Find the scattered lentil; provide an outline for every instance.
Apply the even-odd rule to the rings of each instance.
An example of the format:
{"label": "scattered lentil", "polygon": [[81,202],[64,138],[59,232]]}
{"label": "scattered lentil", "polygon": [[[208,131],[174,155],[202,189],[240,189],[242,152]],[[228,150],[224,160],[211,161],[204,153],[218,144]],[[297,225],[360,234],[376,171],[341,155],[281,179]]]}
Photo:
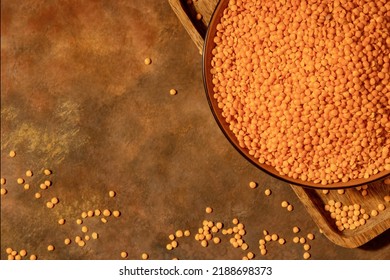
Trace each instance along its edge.
{"label": "scattered lentil", "polygon": [[52,173],[52,171],[48,169],[44,169],[43,173],[45,174],[43,175],[51,175]]}
{"label": "scattered lentil", "polygon": [[141,257],[143,260],[147,260],[149,257],[150,256],[146,253],[143,253],[141,256]]}
{"label": "scattered lentil", "polygon": [[253,189],[257,187],[257,183],[252,181],[249,183],[249,187]]}
{"label": "scattered lentil", "polygon": [[107,209],[103,210],[103,214],[106,218],[107,217],[111,215],[111,211]]}
{"label": "scattered lentil", "polygon": [[177,238],[178,237],[179,238],[183,236],[183,231],[181,230],[177,230],[175,234]]}
{"label": "scattered lentil", "polygon": [[116,196],[116,193],[113,191],[109,191],[108,195],[109,193],[109,197],[111,197],[111,198]]}
{"label": "scattered lentil", "polygon": [[112,213],[114,217],[119,217],[121,215],[120,211],[116,210],[115,209]]}
{"label": "scattered lentil", "polygon": [[149,58],[145,58],[144,62],[146,66],[147,65],[150,65],[152,62],[153,61]]}

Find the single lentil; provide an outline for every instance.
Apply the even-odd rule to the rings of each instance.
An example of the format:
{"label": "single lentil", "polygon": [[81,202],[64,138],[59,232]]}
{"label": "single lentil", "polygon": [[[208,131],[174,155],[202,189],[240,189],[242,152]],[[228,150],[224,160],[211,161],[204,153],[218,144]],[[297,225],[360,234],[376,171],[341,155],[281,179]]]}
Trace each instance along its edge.
{"label": "single lentil", "polygon": [[150,256],[146,253],[143,253],[141,256],[141,257],[143,260],[147,260],[149,257]]}
{"label": "single lentil", "polygon": [[109,191],[108,195],[109,193],[109,197],[111,197],[111,198],[116,196],[116,193],[113,191]]}
{"label": "single lentil", "polygon": [[144,62],[146,66],[147,65],[150,65],[152,62],[153,61],[149,58],[145,58]]}
{"label": "single lentil", "polygon": [[51,175],[52,173],[53,172],[49,169],[44,169],[43,173],[45,174],[43,175]]}
{"label": "single lentil", "polygon": [[305,252],[303,255],[304,260],[305,259],[309,259],[311,256],[309,252]]}
{"label": "single lentil", "polygon": [[257,187],[257,183],[252,181],[249,183],[249,187],[253,189]]}
{"label": "single lentil", "polygon": [[112,213],[114,217],[119,217],[121,214],[121,212],[117,210],[114,210]]}

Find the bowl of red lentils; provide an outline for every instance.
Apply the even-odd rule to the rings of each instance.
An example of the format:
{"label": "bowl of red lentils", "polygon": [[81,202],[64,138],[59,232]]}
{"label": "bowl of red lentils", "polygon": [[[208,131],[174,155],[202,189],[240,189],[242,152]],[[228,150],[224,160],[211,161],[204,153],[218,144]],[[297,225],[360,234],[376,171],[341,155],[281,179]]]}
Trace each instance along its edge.
{"label": "bowl of red lentils", "polygon": [[203,52],[203,75],[207,98],[215,119],[229,141],[245,158],[264,171],[291,184],[310,187],[334,189],[364,185],[390,175],[390,66],[390,2],[385,0],[329,0],[317,1],[285,0],[221,0],[210,21]]}

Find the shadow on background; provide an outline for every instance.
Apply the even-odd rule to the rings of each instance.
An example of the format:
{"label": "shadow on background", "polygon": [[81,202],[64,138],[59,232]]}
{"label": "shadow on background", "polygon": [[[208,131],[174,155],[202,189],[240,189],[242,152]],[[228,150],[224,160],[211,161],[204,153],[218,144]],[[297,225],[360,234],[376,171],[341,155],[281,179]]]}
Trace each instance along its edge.
{"label": "shadow on background", "polygon": [[383,233],[372,240],[365,244],[358,248],[365,250],[370,251],[380,250],[379,249],[386,246],[390,244],[390,229],[389,229]]}

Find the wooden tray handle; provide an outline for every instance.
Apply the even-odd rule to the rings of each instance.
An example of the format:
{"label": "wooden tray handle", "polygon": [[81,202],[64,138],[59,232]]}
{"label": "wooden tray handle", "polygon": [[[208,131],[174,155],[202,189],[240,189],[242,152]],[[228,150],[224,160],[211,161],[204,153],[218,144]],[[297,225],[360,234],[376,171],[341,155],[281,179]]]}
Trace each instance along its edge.
{"label": "wooden tray handle", "polygon": [[[208,24],[219,0],[212,0],[204,2],[200,6],[197,0],[191,4],[185,4],[186,0],[168,0],[173,10],[192,39],[199,50],[201,55],[203,51],[204,40],[206,35]],[[199,13],[202,17],[198,20],[196,17]]]}

